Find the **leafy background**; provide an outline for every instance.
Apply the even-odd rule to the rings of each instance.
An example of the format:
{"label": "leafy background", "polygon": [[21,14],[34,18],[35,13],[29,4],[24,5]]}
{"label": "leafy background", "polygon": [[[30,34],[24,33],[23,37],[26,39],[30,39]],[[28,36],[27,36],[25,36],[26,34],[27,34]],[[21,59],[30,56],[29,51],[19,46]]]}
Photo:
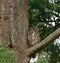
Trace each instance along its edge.
{"label": "leafy background", "polygon": [[[58,28],[60,27],[60,0],[29,0],[29,10],[28,8],[29,12],[29,22],[31,27],[31,24],[37,27],[39,31],[40,39],[40,41],[47,37],[47,36]],[[55,40],[49,45],[45,48],[43,49],[39,52],[38,51],[39,55],[38,63],[60,63],[60,40],[59,42],[60,38],[59,36],[56,40]]]}

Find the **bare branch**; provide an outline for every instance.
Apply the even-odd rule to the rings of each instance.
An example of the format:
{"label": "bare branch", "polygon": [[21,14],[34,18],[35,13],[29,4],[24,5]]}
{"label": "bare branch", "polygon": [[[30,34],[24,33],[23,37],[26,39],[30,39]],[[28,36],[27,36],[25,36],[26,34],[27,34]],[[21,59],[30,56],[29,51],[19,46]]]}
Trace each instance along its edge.
{"label": "bare branch", "polygon": [[29,49],[28,50],[28,55],[30,56],[34,54],[40,50],[44,48],[49,44],[55,39],[59,36],[60,36],[60,28],[57,29],[57,30],[52,33],[47,37],[39,43],[35,45]]}

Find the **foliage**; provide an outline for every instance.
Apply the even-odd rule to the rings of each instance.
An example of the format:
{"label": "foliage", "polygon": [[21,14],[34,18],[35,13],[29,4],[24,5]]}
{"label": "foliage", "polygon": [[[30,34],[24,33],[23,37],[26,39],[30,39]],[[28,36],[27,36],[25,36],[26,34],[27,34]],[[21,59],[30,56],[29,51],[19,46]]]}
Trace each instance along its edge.
{"label": "foliage", "polygon": [[15,61],[14,52],[12,51],[8,51],[8,49],[3,47],[1,47],[0,50],[0,63],[17,63]]}
{"label": "foliage", "polygon": [[[41,40],[40,41],[42,40],[47,37],[47,36],[58,28],[60,27],[60,0],[29,0],[29,22],[31,27],[31,24],[37,27],[39,31],[40,37]],[[51,53],[51,56],[50,54],[51,58],[50,62],[51,61],[50,63],[58,63],[56,62],[60,61],[59,57],[60,59],[59,53],[60,55],[59,51],[60,51],[59,46],[53,44],[55,43],[53,41],[51,44],[44,49],[42,50],[44,51],[48,53],[50,53],[48,51],[52,52]],[[54,24],[55,25],[52,24],[53,22]],[[58,52],[55,51],[57,51],[58,49]],[[40,60],[40,62],[41,62],[41,61]]]}
{"label": "foliage", "polygon": [[47,59],[45,58],[42,58],[38,59],[37,63],[48,63]]}

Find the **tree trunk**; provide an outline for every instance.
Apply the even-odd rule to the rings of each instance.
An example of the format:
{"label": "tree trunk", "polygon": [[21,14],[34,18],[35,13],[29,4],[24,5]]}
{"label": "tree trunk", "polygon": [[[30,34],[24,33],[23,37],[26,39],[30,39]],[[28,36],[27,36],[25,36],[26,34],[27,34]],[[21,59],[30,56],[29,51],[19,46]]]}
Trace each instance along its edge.
{"label": "tree trunk", "polygon": [[[15,0],[13,1],[14,5],[17,5],[15,7],[16,12],[14,13],[14,16],[13,16],[16,19],[14,23],[17,24],[14,26],[15,27],[15,32],[14,32],[14,35],[15,37],[14,37],[15,42],[14,42],[13,46],[14,46],[14,49],[16,54],[16,60],[17,60],[17,63],[29,63],[29,60],[30,58],[27,55],[28,44],[27,44],[27,33],[28,33],[28,5],[27,4],[28,4],[28,1],[27,0],[17,0],[17,1]],[[14,3],[14,1],[16,2]],[[14,11],[14,10],[13,11]],[[14,16],[15,16],[15,17]],[[16,26],[16,27],[15,26]],[[15,36],[16,35],[16,36]]]}
{"label": "tree trunk", "polygon": [[[15,52],[16,58],[16,62],[19,63],[29,63],[29,59],[31,59],[27,56],[27,52],[28,46],[27,42],[28,28],[28,0],[2,0],[0,6],[2,6],[1,9],[2,11],[0,13],[1,13],[1,17],[3,18],[1,18],[4,25],[2,25],[2,23],[0,24],[3,26],[1,26],[0,30],[4,32],[0,34],[1,40],[0,41],[4,43],[3,44],[3,46],[8,47],[12,50],[16,51]],[[3,30],[2,28],[3,27]],[[3,41],[2,40],[3,38]]]}

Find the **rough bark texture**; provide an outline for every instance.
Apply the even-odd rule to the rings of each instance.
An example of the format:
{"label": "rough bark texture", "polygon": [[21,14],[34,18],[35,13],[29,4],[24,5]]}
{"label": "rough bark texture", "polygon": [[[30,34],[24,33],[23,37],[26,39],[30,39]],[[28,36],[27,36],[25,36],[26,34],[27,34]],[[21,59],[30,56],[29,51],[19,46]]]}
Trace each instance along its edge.
{"label": "rough bark texture", "polygon": [[1,43],[0,47],[2,45],[3,37],[3,23],[2,19],[3,21],[2,16],[2,1],[0,0],[0,45]]}
{"label": "rough bark texture", "polygon": [[8,21],[8,9],[6,8],[8,8],[7,4],[8,0],[0,0],[0,43],[4,43],[0,45],[2,45],[6,44],[4,45],[8,44],[9,40],[8,36],[8,32],[9,28],[8,23],[9,19]]}
{"label": "rough bark texture", "polygon": [[[11,17],[12,19],[10,20],[11,21],[11,29],[12,31],[11,31],[12,39],[14,40],[12,42],[13,42],[13,47],[14,47],[14,50],[16,54],[16,60],[17,60],[17,63],[29,63],[29,57],[27,56],[27,52],[26,51],[28,49],[28,45],[27,45],[27,32],[28,32],[28,9],[27,9],[27,3],[29,2],[27,0],[18,0],[16,1],[16,0],[13,0],[11,1],[12,8],[11,8]],[[13,25],[13,23],[16,25]],[[16,9],[16,11],[14,9]],[[15,21],[14,19],[16,19]],[[14,22],[12,22],[13,20]],[[13,28],[12,25],[13,25]],[[15,1],[15,2],[14,1]],[[15,6],[14,5],[15,5]],[[15,12],[14,11],[15,11]],[[13,17],[13,18],[12,18]],[[15,27],[15,28],[14,28]]]}
{"label": "rough bark texture", "polygon": [[[0,15],[1,14],[0,16],[2,17],[0,22],[1,24],[1,28],[0,29],[2,32],[0,34],[0,42],[4,42],[3,43],[3,46],[7,47],[11,47],[11,49],[15,51],[16,57],[16,62],[19,63],[29,63],[29,59],[30,59],[27,55],[26,49],[27,51],[28,47],[27,42],[28,28],[28,0],[1,0],[1,5],[0,3],[1,9]],[[12,48],[11,46],[12,44]],[[2,24],[3,22],[3,25]],[[3,30],[2,28],[3,27]],[[2,40],[3,38],[3,41]]]}
{"label": "rough bark texture", "polygon": [[28,58],[26,50],[28,49],[27,40],[28,26],[28,12],[27,7],[28,9],[27,5],[28,1],[26,0],[17,0],[17,4],[15,5],[19,5],[17,7],[18,11],[17,9],[18,13],[16,14],[19,14],[18,17],[16,15],[16,33],[17,31],[16,36],[15,40],[16,38],[16,40],[14,44],[17,44],[15,45],[16,49],[15,47],[16,53],[16,55],[17,59],[16,57],[17,63],[29,63],[29,56]]}

